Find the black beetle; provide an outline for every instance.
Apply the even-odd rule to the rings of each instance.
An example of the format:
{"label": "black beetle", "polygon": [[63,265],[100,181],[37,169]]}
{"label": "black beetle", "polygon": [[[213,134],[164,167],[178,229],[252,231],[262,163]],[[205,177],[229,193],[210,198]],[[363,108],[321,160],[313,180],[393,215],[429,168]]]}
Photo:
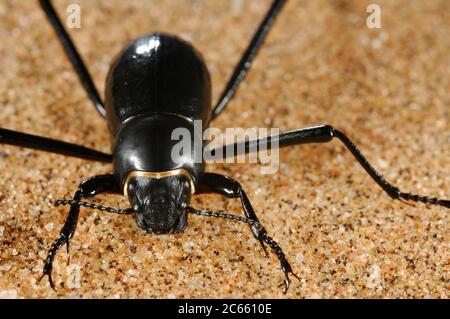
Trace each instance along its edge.
{"label": "black beetle", "polygon": [[[235,69],[216,106],[212,109],[210,76],[201,55],[188,43],[172,35],[154,33],[136,39],[119,54],[112,65],[106,81],[106,98],[104,104],[81,58],[60,20],[50,0],[40,0],[40,4],[53,27],[84,88],[99,113],[107,119],[112,141],[112,154],[106,154],[77,145],[0,128],[0,142],[102,162],[113,162],[115,171],[111,174],[94,176],[80,184],[72,200],[57,201],[56,205],[71,205],[69,215],[58,237],[49,251],[43,270],[43,276],[48,275],[52,288],[54,285],[51,276],[53,260],[57,251],[64,245],[68,247],[76,227],[80,205],[120,214],[133,214],[139,227],[153,233],[160,234],[183,231],[187,225],[188,213],[233,219],[243,221],[249,225],[254,236],[261,244],[264,250],[266,243],[277,256],[285,275],[285,290],[289,287],[289,274],[295,275],[282,250],[261,225],[244,190],[238,182],[226,176],[205,172],[205,163],[199,151],[204,150],[195,146],[196,136],[194,121],[201,121],[203,130],[224,110],[244,78],[276,17],[287,1],[275,0],[260,25]],[[321,125],[234,144],[232,148],[242,147],[245,153],[258,149],[271,147],[274,143],[279,147],[303,144],[328,142],[335,137],[342,142],[381,188],[394,199],[418,201],[450,208],[450,201],[402,192],[396,187],[387,182],[367,161],[355,145],[341,132],[329,125]],[[213,212],[202,212],[188,206],[192,195],[203,193],[215,193],[241,200],[245,217]],[[126,210],[119,210],[84,202],[80,200],[106,192],[126,195],[132,207]],[[182,161],[174,161],[171,152],[175,142],[171,137],[176,128],[184,128],[190,132],[192,149],[184,156]],[[216,149],[223,152],[229,145]]]}

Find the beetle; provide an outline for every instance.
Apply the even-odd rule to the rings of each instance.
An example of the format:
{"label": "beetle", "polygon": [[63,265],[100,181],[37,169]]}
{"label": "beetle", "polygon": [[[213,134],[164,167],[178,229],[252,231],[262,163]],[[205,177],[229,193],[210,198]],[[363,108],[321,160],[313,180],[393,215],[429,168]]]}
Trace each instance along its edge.
{"label": "beetle", "polygon": [[[70,143],[0,128],[0,142],[64,155],[113,164],[113,173],[94,176],[80,183],[71,200],[56,201],[56,205],[70,205],[69,214],[59,235],[49,250],[44,266],[42,277],[47,276],[51,287],[55,288],[51,275],[54,258],[59,249],[66,244],[68,253],[70,241],[74,234],[81,206],[122,214],[132,214],[140,228],[155,234],[180,233],[187,227],[189,213],[207,216],[233,219],[247,223],[267,255],[266,244],[279,259],[284,276],[285,293],[290,285],[290,275],[297,277],[281,248],[268,234],[266,229],[261,225],[246,193],[239,182],[227,176],[205,172],[205,161],[196,161],[202,148],[195,145],[194,121],[201,121],[203,131],[217,118],[230,102],[247,73],[275,20],[287,1],[283,0],[274,0],[233,72],[218,102],[212,108],[210,75],[200,53],[188,43],[175,36],[161,33],[152,33],[136,39],[123,49],[112,64],[106,80],[105,101],[103,102],[81,57],[59,18],[50,0],[40,0],[40,4],[61,43],[87,94],[99,114],[106,118],[112,141],[112,153],[108,154]],[[284,147],[309,143],[327,143],[335,138],[341,141],[376,183],[393,199],[421,202],[450,208],[450,201],[421,195],[406,193],[388,182],[377,172],[351,140],[343,133],[330,125],[321,125],[222,146],[213,151],[223,151],[230,147],[237,149],[242,148],[246,153],[273,146]],[[192,196],[206,193],[216,193],[227,197],[240,199],[245,217],[215,212],[203,212],[189,206]],[[82,201],[101,193],[111,193],[125,195],[132,207],[123,211]],[[183,128],[190,132],[192,146],[182,161],[175,161],[171,155],[175,142],[171,137],[173,130]]]}

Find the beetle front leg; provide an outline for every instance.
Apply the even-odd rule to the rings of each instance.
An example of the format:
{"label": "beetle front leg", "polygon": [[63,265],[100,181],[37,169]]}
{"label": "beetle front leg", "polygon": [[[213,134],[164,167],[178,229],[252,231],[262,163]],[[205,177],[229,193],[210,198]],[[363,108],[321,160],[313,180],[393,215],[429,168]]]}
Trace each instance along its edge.
{"label": "beetle front leg", "polygon": [[[246,217],[258,223],[260,223],[248,198],[245,192],[242,187],[238,182],[234,180],[229,177],[218,174],[210,173],[205,173],[202,178],[200,184],[199,193],[214,193],[219,194],[225,196],[229,198],[239,198],[240,200]],[[260,233],[254,226],[250,225],[250,228],[254,237],[259,241],[267,257],[268,253],[264,241],[260,236]]]}
{"label": "beetle front leg", "polygon": [[268,236],[267,232],[264,227],[261,226],[258,232],[258,237],[264,241],[271,249],[277,257],[280,263],[282,271],[284,272],[285,279],[284,282],[285,288],[284,293],[286,294],[288,290],[290,285],[290,281],[289,274],[293,275],[296,278],[300,281],[300,279],[293,271],[291,266],[284,253],[282,249],[279,245],[272,237]]}
{"label": "beetle front leg", "polygon": [[[62,229],[61,230],[59,235],[48,252],[45,262],[42,275],[39,281],[45,276],[48,276],[51,288],[56,289],[51,276],[53,266],[53,262],[56,254],[63,245],[67,245],[67,253],[69,259],[69,254],[70,240],[73,236],[76,229],[80,209],[80,205],[73,204],[70,209],[69,214]],[[107,192],[110,193],[120,193],[121,191],[114,175],[109,174],[107,175],[100,175],[92,177],[84,181],[80,184],[73,197],[74,200],[77,201],[86,198],[92,197],[98,194]]]}
{"label": "beetle front leg", "polygon": [[262,225],[257,217],[247,196],[241,185],[236,181],[229,177],[218,174],[210,173],[205,173],[201,179],[198,193],[216,193],[231,198],[239,198],[241,201],[245,215],[248,219],[253,222],[249,224],[253,235],[260,243],[267,257],[268,253],[265,246],[266,243],[277,257],[280,262],[282,271],[284,272],[285,278],[285,293],[287,292],[290,283],[289,274],[291,274],[298,279],[300,278],[295,274],[282,249],[267,233],[266,229]]}

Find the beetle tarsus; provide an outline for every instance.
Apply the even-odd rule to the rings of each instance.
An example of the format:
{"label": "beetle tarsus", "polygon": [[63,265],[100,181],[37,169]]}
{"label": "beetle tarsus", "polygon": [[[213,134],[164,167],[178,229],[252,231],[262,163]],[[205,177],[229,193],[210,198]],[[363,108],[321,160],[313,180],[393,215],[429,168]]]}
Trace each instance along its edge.
{"label": "beetle tarsus", "polygon": [[284,280],[285,288],[284,293],[288,293],[287,292],[289,288],[290,284],[289,274],[291,274],[296,278],[300,281],[300,279],[293,271],[291,266],[284,253],[282,249],[276,241],[274,241],[272,237],[268,236],[266,230],[263,228],[261,232],[261,237],[267,244],[271,249],[278,259],[285,277],[285,282]]}
{"label": "beetle tarsus", "polygon": [[269,258],[269,254],[267,250],[263,240],[261,239],[259,239],[260,245],[261,245],[264,252],[267,258]]}
{"label": "beetle tarsus", "polygon": [[66,245],[67,261],[67,265],[71,264],[70,263],[70,242],[71,241],[67,240]]}
{"label": "beetle tarsus", "polygon": [[53,262],[56,254],[59,249],[65,244],[69,242],[69,239],[62,231],[59,236],[55,241],[49,251],[45,260],[44,268],[43,269],[43,273],[38,282],[39,284],[44,276],[48,276],[49,282],[52,289],[56,290],[55,287],[54,283],[52,279]]}
{"label": "beetle tarsus", "polygon": [[45,272],[44,270],[44,273],[39,278],[37,282],[39,284],[46,275],[48,279],[49,284],[50,282],[50,286],[55,292],[56,290],[56,288],[54,283],[53,282],[51,270],[50,272]]}
{"label": "beetle tarsus", "polygon": [[70,240],[73,236],[77,225],[80,208],[78,201],[82,198],[87,198],[92,197],[100,193],[105,192],[117,193],[119,189],[116,184],[116,180],[114,175],[110,175],[98,175],[90,178],[80,183],[79,187],[73,196],[74,200],[70,204],[70,211],[62,229],[61,230],[59,235],[49,250],[46,258],[43,272],[43,276],[48,275],[50,283],[53,289],[54,285],[51,277],[51,273],[53,268],[53,262],[56,254],[63,245],[66,245],[68,263],[70,263]]}
{"label": "beetle tarsus", "polygon": [[51,262],[49,267],[47,263],[46,263],[44,267],[43,272],[39,279],[38,278],[37,284],[39,284],[46,275],[49,281],[50,286],[55,292],[56,290],[56,288],[53,281],[51,273],[52,273],[52,269]]}

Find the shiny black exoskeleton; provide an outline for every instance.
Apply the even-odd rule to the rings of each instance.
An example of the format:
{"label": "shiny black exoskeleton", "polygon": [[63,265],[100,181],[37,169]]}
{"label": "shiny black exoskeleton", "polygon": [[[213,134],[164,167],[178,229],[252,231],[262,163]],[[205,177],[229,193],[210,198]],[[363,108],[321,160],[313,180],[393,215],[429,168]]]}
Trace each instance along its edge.
{"label": "shiny black exoskeleton", "polygon": [[[130,202],[135,210],[135,216],[139,226],[155,233],[180,232],[187,226],[187,208],[192,191],[191,186],[197,185],[204,171],[203,161],[196,162],[195,158],[202,159],[201,154],[194,154],[199,149],[194,147],[194,120],[209,123],[211,116],[211,85],[209,73],[201,56],[191,45],[176,37],[163,34],[151,34],[134,40],[115,60],[107,78],[105,107],[113,144],[113,153],[114,173],[122,187],[126,187]],[[186,128],[190,133],[192,150],[191,154],[183,154],[183,161],[174,161],[171,155],[172,149],[178,141],[172,138],[172,133],[178,128]],[[194,183],[192,185],[185,175],[175,175],[160,179],[141,176],[134,177],[127,184],[127,178],[131,172],[170,172],[181,168],[190,175]]]}
{"label": "shiny black exoskeleton", "polygon": [[[69,214],[59,236],[50,249],[44,265],[43,276],[48,275],[51,286],[55,287],[51,277],[53,261],[56,253],[64,245],[68,247],[76,227],[81,205],[117,214],[133,214],[139,227],[156,234],[181,232],[187,225],[188,213],[214,217],[228,218],[246,222],[266,253],[266,244],[278,258],[285,277],[286,292],[290,282],[289,275],[295,275],[281,248],[268,234],[259,221],[242,186],[230,177],[206,172],[202,154],[203,148],[202,132],[226,107],[244,78],[276,17],[285,4],[287,0],[275,0],[260,25],[236,67],[215,107],[211,108],[211,85],[209,73],[199,53],[189,44],[174,36],[156,33],[139,38],[126,47],[113,62],[106,81],[105,104],[102,100],[83,61],[60,20],[50,0],[40,0],[40,4],[55,31],[87,94],[101,116],[106,117],[112,140],[112,154],[107,154],[74,144],[0,128],[0,143],[14,145],[92,160],[114,164],[114,173],[95,176],[81,182],[72,199],[56,201],[60,204],[70,205]],[[372,178],[393,199],[416,201],[450,208],[450,201],[402,192],[383,178],[369,163],[348,137],[330,125],[322,125],[220,147],[216,150],[227,155],[225,149],[242,147],[246,153],[262,148],[283,147],[311,143],[324,143],[336,138],[344,144]],[[214,212],[203,212],[188,206],[192,196],[203,193],[214,193],[240,200],[246,217]],[[114,193],[128,196],[132,208],[121,210],[81,201],[101,193]],[[172,153],[178,140],[173,138],[173,134],[178,128],[188,132],[190,148],[175,159]],[[195,129],[200,120],[200,132]]]}

